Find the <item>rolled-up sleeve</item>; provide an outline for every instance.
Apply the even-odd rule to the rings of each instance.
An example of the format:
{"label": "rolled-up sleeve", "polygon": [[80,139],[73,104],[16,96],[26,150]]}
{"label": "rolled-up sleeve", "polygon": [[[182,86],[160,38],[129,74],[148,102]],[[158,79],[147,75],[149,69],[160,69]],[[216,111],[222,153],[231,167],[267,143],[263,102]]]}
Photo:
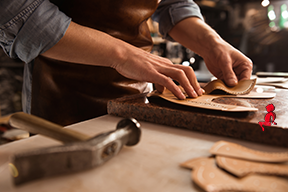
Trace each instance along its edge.
{"label": "rolled-up sleeve", "polygon": [[204,20],[202,15],[198,6],[194,1],[190,0],[162,0],[159,5],[156,11],[153,15],[152,18],[153,20],[158,22],[159,24],[159,32],[164,36],[162,37],[168,40],[174,41],[168,34],[171,29],[180,21],[186,18],[191,17],[197,17],[203,20]]}
{"label": "rolled-up sleeve", "polygon": [[48,0],[1,0],[0,13],[0,44],[6,54],[12,58],[19,58],[27,64],[40,54],[46,51],[56,44],[64,35],[71,21],[71,19],[59,10],[58,7],[53,4]]}

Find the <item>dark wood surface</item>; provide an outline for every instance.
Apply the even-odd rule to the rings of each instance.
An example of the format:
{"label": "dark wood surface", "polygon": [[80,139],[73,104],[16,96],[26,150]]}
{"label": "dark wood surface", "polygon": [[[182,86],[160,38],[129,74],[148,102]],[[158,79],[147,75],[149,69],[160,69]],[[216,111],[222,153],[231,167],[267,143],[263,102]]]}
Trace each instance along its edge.
{"label": "dark wood surface", "polygon": [[[159,98],[151,98],[147,99],[146,94],[141,94],[119,98],[108,102],[108,114],[124,117],[132,117],[144,121],[171,126],[173,127],[190,129],[191,130],[241,139],[260,143],[285,147],[288,147],[288,90],[276,90],[277,94],[273,99],[249,99],[227,98],[220,98],[214,101],[214,102],[246,106],[252,106],[258,108],[258,112],[225,112],[201,109],[174,104]],[[264,121],[264,118],[267,113],[266,106],[272,103],[275,107],[275,111],[276,117],[275,121],[278,125],[266,126],[264,132],[258,123],[260,121]]]}

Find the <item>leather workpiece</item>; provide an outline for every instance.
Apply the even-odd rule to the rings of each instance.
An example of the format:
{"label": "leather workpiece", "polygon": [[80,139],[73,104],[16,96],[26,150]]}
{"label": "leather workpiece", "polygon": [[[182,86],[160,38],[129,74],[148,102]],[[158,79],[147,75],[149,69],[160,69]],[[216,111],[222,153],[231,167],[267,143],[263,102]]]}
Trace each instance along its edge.
{"label": "leather workpiece", "polygon": [[271,175],[285,176],[288,177],[288,164],[284,163],[279,163],[275,164],[271,163],[264,163],[256,162],[240,159],[222,156],[216,156],[217,165],[222,168],[239,177],[242,177],[252,173],[266,174]]}
{"label": "leather workpiece", "polygon": [[262,162],[279,163],[288,161],[288,152],[284,153],[270,153],[258,151],[253,150],[237,144],[228,142],[226,141],[219,141],[210,149],[210,153],[214,155],[218,155],[231,157],[236,158]]}
{"label": "leather workpiece", "polygon": [[[239,81],[238,85],[234,87],[230,87],[226,86],[224,82],[220,80],[215,80],[208,83],[203,89],[205,90],[205,94],[196,98],[191,98],[187,95],[182,87],[180,87],[183,92],[187,97],[185,100],[180,100],[173,95],[170,91],[166,89],[161,93],[155,91],[147,95],[149,97],[160,97],[166,100],[174,103],[183,105],[188,106],[202,108],[212,110],[216,110],[232,112],[253,111],[257,111],[258,109],[251,106],[240,106],[225,104],[217,103],[213,102],[214,99],[219,98],[227,97],[232,98],[272,98],[277,94],[266,92],[258,93],[256,89],[254,89],[256,83],[256,79],[252,79],[250,80],[245,80]],[[211,94],[215,91],[220,91],[219,90],[223,91],[221,95],[217,92],[217,94]]]}
{"label": "leather workpiece", "polygon": [[[38,56],[35,61],[33,70],[32,97],[31,113],[45,119],[61,125],[66,125],[96,117],[102,115],[107,114],[107,102],[109,100],[124,96],[143,92],[147,86],[147,82],[140,82],[128,79],[120,74],[114,69],[107,67],[93,66],[64,62],[46,58],[42,56]],[[158,5],[158,0],[148,0],[144,1],[132,0],[110,0],[106,1],[94,0],[63,0],[59,1],[53,0],[51,2],[56,4],[62,12],[71,17],[73,21],[81,25],[97,29],[147,51],[151,50],[153,45],[149,30],[146,21],[154,12]]]}
{"label": "leather workpiece", "polygon": [[210,158],[204,157],[202,158],[198,158],[190,160],[180,165],[186,168],[190,168],[193,169],[191,176],[194,182],[206,191],[210,192],[223,191],[240,191],[247,192],[245,191],[260,192],[272,192],[270,191],[284,192],[288,190],[288,181],[284,178],[272,176],[251,174],[245,177],[239,178],[233,176],[218,168],[215,161],[215,158]]}
{"label": "leather workpiece", "polygon": [[[192,159],[180,164],[181,168],[182,167],[194,170],[191,175],[193,181],[203,189],[208,192],[221,191],[254,191],[252,192],[272,191],[283,192],[288,190],[288,161],[287,157],[288,153],[270,153],[252,150],[236,144],[224,141],[218,141],[209,151],[217,157],[203,157]],[[221,153],[224,149],[225,153]],[[272,162],[278,162],[276,163],[270,163]],[[247,159],[249,160],[242,160]]]}
{"label": "leather workpiece", "polygon": [[226,93],[236,95],[242,95],[250,93],[254,87],[256,83],[256,79],[250,80],[245,80],[239,81],[239,82],[236,86],[232,87],[230,87],[226,86],[224,82],[222,80],[218,79],[210,82],[204,87],[205,93],[205,95],[209,94],[216,90],[221,90],[225,92]]}

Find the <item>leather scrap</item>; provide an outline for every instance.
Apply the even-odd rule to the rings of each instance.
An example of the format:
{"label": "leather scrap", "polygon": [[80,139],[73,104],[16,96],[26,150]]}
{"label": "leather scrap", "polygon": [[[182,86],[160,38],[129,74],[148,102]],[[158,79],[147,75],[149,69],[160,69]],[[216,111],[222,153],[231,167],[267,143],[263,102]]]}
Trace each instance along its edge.
{"label": "leather scrap", "polygon": [[262,162],[279,163],[285,162],[288,161],[288,151],[286,154],[285,152],[281,153],[271,153],[253,150],[237,144],[228,142],[226,141],[220,141],[216,143],[215,143],[213,147],[210,149],[210,153],[214,155],[218,155],[243,159],[254,161]]}
{"label": "leather scrap", "polygon": [[271,175],[284,176],[288,177],[288,164],[280,163],[275,164],[271,163],[264,163],[256,162],[240,159],[222,156],[216,156],[216,161],[218,166],[239,177],[242,177],[252,173],[256,173],[263,174]]}
{"label": "leather scrap", "polygon": [[260,78],[262,77],[257,77],[257,81],[256,84],[260,85],[273,86],[279,88],[288,89],[288,78],[282,77],[266,77]]}
{"label": "leather scrap", "polygon": [[273,176],[253,175],[254,174],[241,178],[237,178],[233,176],[218,168],[215,161],[215,158],[209,158],[203,157],[205,158],[198,158],[190,160],[182,164],[181,165],[187,168],[192,168],[193,170],[191,177],[196,184],[206,191],[210,192],[229,191],[236,191],[267,192],[275,191],[280,192],[284,192],[288,191],[288,183],[286,179],[278,177]]}
{"label": "leather scrap", "polygon": [[215,156],[195,158],[180,164],[181,168],[182,167],[194,170],[191,175],[192,180],[200,187],[206,191],[211,192],[227,191],[250,192],[271,192],[284,192],[288,191],[288,153],[270,153],[253,150],[234,143],[223,141],[219,141],[213,145],[210,151]]}

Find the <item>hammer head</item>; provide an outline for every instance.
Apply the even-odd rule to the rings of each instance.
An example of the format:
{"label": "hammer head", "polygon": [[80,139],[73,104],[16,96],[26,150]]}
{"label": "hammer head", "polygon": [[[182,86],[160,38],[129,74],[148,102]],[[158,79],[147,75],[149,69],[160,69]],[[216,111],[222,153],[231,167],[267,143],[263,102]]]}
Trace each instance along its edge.
{"label": "hammer head", "polygon": [[15,185],[19,185],[32,180],[63,174],[71,173],[89,169],[100,165],[110,159],[117,154],[124,145],[131,146],[135,145],[139,142],[141,134],[140,125],[135,119],[122,119],[117,125],[117,130],[100,134],[86,141],[70,143],[65,145],[35,150],[14,155],[10,164],[14,178]]}

